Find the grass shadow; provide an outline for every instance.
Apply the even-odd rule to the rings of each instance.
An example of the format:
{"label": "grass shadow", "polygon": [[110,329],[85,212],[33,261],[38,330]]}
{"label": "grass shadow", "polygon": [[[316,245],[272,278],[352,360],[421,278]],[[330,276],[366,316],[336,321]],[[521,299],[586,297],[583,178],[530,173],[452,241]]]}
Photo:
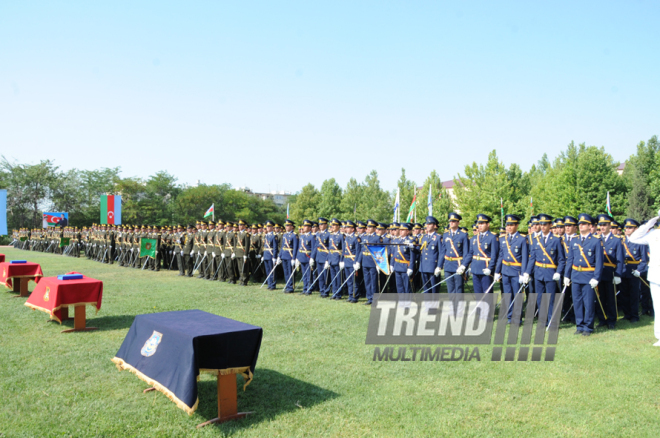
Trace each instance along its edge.
{"label": "grass shadow", "polygon": [[[257,368],[252,383],[243,391],[243,379],[238,377],[238,412],[255,412],[243,419],[229,422],[218,425],[224,433],[231,434],[250,427],[258,423],[271,421],[278,416],[294,411],[307,409],[340,396],[337,393],[286,375],[273,370]],[[217,384],[214,378],[213,380],[198,381],[199,407],[197,411],[206,421],[217,417]]]}
{"label": "grass shadow", "polygon": [[[88,309],[86,326],[96,327],[100,330],[115,330],[128,329],[132,325],[135,315],[119,315],[95,317],[93,310]],[[73,328],[74,322],[72,311],[69,314],[70,318],[62,322],[61,327]]]}

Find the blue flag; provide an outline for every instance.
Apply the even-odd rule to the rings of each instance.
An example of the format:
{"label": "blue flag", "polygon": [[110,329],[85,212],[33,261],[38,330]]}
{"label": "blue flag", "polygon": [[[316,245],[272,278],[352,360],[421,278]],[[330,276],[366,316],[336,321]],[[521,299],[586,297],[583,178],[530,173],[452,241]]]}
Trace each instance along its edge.
{"label": "blue flag", "polygon": [[377,267],[386,275],[390,275],[389,257],[388,256],[387,246],[383,245],[365,245],[372,257]]}
{"label": "blue flag", "polygon": [[7,213],[6,215],[7,190],[3,188],[0,192],[0,235],[8,235],[7,226]]}

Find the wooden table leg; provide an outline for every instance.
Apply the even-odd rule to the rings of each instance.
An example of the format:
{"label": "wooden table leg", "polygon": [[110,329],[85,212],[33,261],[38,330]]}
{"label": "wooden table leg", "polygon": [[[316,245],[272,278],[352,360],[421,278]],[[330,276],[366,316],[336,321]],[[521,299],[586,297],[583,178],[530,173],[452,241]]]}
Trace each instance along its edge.
{"label": "wooden table leg", "polygon": [[23,278],[12,278],[12,291],[20,294],[13,296],[19,298],[24,298],[29,296],[28,285],[30,278],[25,277]]}
{"label": "wooden table leg", "polygon": [[210,424],[219,423],[243,418],[253,412],[237,412],[237,395],[236,376],[235,374],[223,375],[218,374],[217,379],[218,401],[218,417],[198,425],[197,428],[201,428]]}
{"label": "wooden table leg", "polygon": [[79,305],[75,307],[74,328],[62,331],[61,333],[66,333],[80,331],[86,331],[97,330],[97,327],[86,327],[86,305]]}

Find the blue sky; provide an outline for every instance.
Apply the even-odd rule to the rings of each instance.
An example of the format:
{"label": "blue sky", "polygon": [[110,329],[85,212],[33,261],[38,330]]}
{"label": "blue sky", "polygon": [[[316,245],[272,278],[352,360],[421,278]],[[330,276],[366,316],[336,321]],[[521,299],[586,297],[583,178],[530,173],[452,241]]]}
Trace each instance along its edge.
{"label": "blue sky", "polygon": [[147,176],[165,169],[183,182],[228,183],[261,191],[280,189],[295,192],[308,182],[318,185],[333,176],[343,187],[351,176],[362,181],[369,171],[376,168],[386,189],[393,189],[403,166],[409,178],[421,183],[433,169],[445,180],[461,172],[467,163],[484,161],[493,148],[507,165],[515,161],[526,170],[545,153],[554,158],[571,140],[604,147],[618,161],[633,153],[638,142],[660,133],[660,48],[660,2],[453,2],[163,2],[15,2],[0,1],[0,154],[23,163],[53,158],[63,169],[122,166],[124,176]]}

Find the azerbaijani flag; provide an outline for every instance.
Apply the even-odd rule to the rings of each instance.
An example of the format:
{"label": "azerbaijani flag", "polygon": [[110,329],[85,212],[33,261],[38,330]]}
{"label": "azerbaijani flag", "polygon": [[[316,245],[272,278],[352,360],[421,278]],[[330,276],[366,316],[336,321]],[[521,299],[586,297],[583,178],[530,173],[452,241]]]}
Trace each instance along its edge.
{"label": "azerbaijani flag", "polygon": [[289,218],[289,204],[287,204],[286,217],[288,220]]}
{"label": "azerbaijani flag", "polygon": [[431,216],[433,215],[432,193],[432,186],[430,183],[429,188],[428,199],[427,201],[428,215]]}
{"label": "azerbaijani flag", "polygon": [[117,225],[121,224],[121,195],[101,195],[100,200],[100,224],[104,224]]}
{"label": "azerbaijani flag", "polygon": [[607,200],[606,204],[607,212],[610,217],[614,217],[613,216],[611,208],[610,198],[609,191],[607,193]]}
{"label": "azerbaijani flag", "polygon": [[214,204],[212,204],[212,206],[208,209],[204,215],[204,219],[205,218],[214,214]]}
{"label": "azerbaijani flag", "polygon": [[413,218],[414,212],[416,204],[416,193],[415,193],[412,201],[406,221],[408,224]]}

